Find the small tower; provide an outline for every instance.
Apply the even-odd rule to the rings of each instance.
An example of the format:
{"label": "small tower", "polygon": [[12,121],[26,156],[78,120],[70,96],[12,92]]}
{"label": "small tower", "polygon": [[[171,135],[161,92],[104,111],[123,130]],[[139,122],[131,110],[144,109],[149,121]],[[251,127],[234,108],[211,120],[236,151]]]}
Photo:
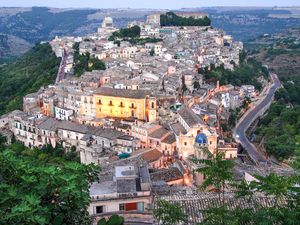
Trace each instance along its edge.
{"label": "small tower", "polygon": [[146,100],[148,101],[147,107],[148,105],[147,112],[148,110],[147,116],[148,122],[155,122],[157,119],[157,109],[156,111],[157,107],[156,98],[154,97],[150,97]]}

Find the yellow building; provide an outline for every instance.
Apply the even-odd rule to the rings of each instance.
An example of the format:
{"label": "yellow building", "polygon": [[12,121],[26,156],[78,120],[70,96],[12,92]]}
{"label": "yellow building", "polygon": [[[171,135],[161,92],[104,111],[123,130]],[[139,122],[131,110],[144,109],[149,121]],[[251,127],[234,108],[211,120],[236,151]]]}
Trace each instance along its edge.
{"label": "yellow building", "polygon": [[156,98],[151,96],[150,91],[142,90],[116,89],[107,87],[100,87],[94,94],[94,99],[96,110],[96,118],[114,117],[117,118],[125,118],[134,117],[141,120],[152,122],[156,120]]}

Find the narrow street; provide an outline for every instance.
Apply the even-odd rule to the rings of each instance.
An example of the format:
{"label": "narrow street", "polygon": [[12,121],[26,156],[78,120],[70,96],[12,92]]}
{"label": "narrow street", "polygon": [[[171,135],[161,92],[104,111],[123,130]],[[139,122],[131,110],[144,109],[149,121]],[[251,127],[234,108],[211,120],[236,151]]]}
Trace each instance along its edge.
{"label": "narrow street", "polygon": [[67,52],[66,51],[65,49],[63,53],[63,54],[59,68],[57,76],[55,82],[55,84],[59,83],[61,80],[65,79],[65,71],[66,63],[68,56]]}

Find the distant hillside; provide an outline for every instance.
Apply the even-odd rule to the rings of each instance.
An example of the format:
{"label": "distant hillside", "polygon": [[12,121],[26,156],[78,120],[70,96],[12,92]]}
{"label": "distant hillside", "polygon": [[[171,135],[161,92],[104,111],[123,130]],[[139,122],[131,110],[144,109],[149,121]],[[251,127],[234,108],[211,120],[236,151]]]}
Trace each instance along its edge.
{"label": "distant hillside", "polygon": [[255,39],[261,35],[266,34],[272,34],[282,32],[290,28],[296,27],[300,27],[300,18],[294,17],[280,17],[280,15],[288,15],[293,13],[287,10],[280,10],[269,8],[256,8],[252,9],[242,8],[231,8],[233,9],[219,8],[214,9],[212,8],[204,9],[204,11],[208,12],[212,21],[212,26],[220,28],[224,30],[229,34],[233,35],[235,39],[243,41],[247,41],[253,39]]}
{"label": "distant hillside", "polygon": [[270,70],[277,73],[282,83],[283,87],[276,92],[275,97],[275,102],[271,105],[267,115],[260,120],[255,131],[254,140],[258,145],[270,155],[281,161],[291,159],[296,156],[300,157],[300,149],[298,144],[300,139],[300,28],[295,28],[282,33],[262,36],[246,44],[246,47],[251,55],[265,64],[268,65]]}
{"label": "distant hillside", "polygon": [[[0,8],[0,57],[14,55],[17,53],[20,55],[26,50],[27,50],[33,45],[41,41],[46,41],[50,40],[56,36],[64,36],[71,35],[78,36],[96,32],[102,21],[105,16],[109,15],[114,18],[114,22],[117,27],[124,26],[131,20],[144,18],[148,11],[122,10],[110,10],[88,9],[52,9],[41,7],[35,7],[31,8]],[[20,46],[20,51],[18,52],[14,46]]]}
{"label": "distant hillside", "polygon": [[5,57],[3,56],[9,57],[14,56],[18,56],[21,54],[23,54],[30,49],[33,45],[25,40],[15,36],[11,35],[4,34],[0,34],[0,57]]}
{"label": "distant hillside", "polygon": [[[109,15],[114,18],[114,22],[117,27],[125,27],[129,21],[136,20],[145,20],[147,15],[153,12],[152,10],[124,9],[57,9],[41,7],[35,7],[31,8],[0,8],[0,34],[5,35],[10,35],[8,44],[2,41],[0,36],[0,57],[4,56],[15,55],[16,52],[14,46],[23,46],[21,50],[30,49],[28,43],[32,45],[36,44],[37,42],[50,40],[57,35],[83,35],[89,33],[96,32],[104,17]],[[213,26],[223,29],[230,34],[234,36],[235,39],[243,41],[256,38],[260,35],[267,33],[272,33],[281,32],[288,28],[300,26],[300,19],[291,17],[281,18],[282,15],[298,15],[296,11],[291,8],[286,9],[258,8],[221,7],[217,8],[207,8],[185,9],[181,11],[204,11],[209,13]],[[20,55],[24,52],[20,50]]]}
{"label": "distant hillside", "polygon": [[296,76],[300,77],[300,28],[294,28],[282,33],[275,34],[271,35],[262,36],[250,42],[246,43],[246,47],[254,57],[268,65],[270,69],[279,75],[279,77],[292,77]]}
{"label": "distant hillside", "polygon": [[49,44],[39,44],[32,49],[20,58],[14,63],[9,64],[1,68],[0,69],[0,115],[9,111],[22,108],[22,97],[27,94],[37,91],[41,86],[50,84],[55,80],[59,65],[60,59],[56,57],[54,53],[53,53]]}

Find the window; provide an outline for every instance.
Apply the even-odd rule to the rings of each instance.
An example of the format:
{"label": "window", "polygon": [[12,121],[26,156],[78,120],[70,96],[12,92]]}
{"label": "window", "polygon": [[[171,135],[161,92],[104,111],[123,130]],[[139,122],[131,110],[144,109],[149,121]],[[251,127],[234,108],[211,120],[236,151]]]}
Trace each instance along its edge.
{"label": "window", "polygon": [[151,106],[153,110],[155,107],[155,103],[153,101],[151,105],[153,106]]}
{"label": "window", "polygon": [[134,108],[135,106],[133,102],[131,105],[131,108]]}
{"label": "window", "polygon": [[98,102],[100,104],[102,104],[102,102],[100,98]]}
{"label": "window", "polygon": [[101,107],[99,107],[99,112],[101,112]]}
{"label": "window", "polygon": [[184,146],[187,146],[187,142],[184,142]]}
{"label": "window", "polygon": [[210,145],[212,145],[212,141],[210,141]]}
{"label": "window", "polygon": [[125,211],[125,205],[126,204],[123,203],[119,204],[119,211]]}
{"label": "window", "polygon": [[120,107],[123,107],[123,102],[120,102]]}
{"label": "window", "polygon": [[79,139],[77,135],[76,138],[77,141]]}
{"label": "window", "polygon": [[100,214],[103,213],[103,206],[96,206],[96,214]]}
{"label": "window", "polygon": [[111,106],[113,105],[112,100],[109,101],[109,102],[110,107]]}
{"label": "window", "polygon": [[134,111],[131,111],[131,116],[134,117],[135,117],[135,115]]}

